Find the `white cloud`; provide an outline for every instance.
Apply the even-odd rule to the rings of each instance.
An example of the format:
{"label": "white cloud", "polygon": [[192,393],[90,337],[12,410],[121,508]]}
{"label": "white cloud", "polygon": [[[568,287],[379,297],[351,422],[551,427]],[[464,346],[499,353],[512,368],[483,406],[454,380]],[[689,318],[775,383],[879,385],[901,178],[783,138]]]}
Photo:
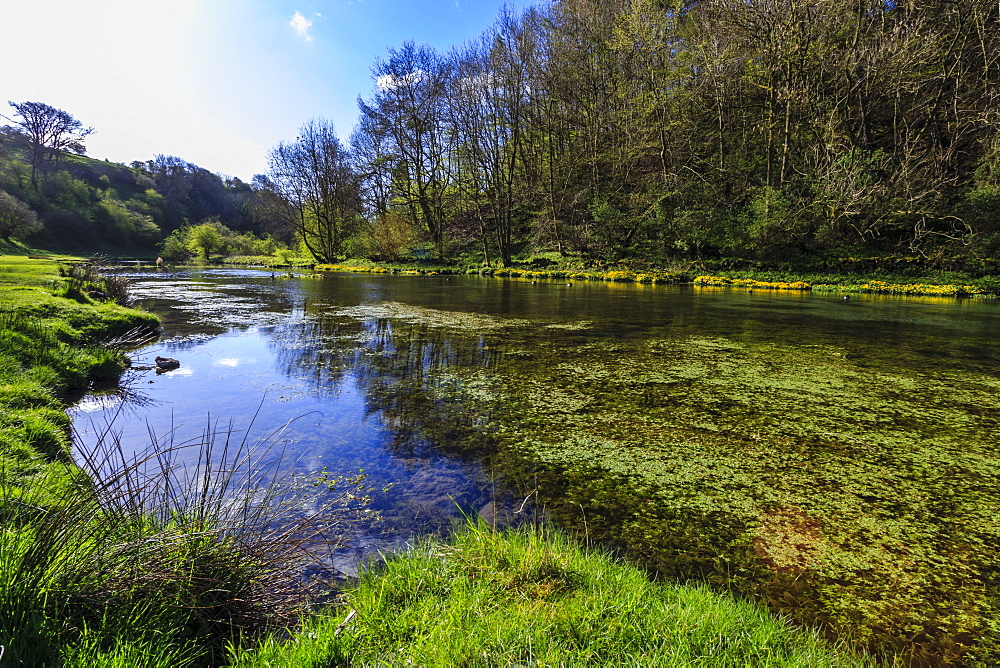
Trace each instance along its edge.
{"label": "white cloud", "polygon": [[425,75],[424,70],[418,70],[402,76],[391,74],[380,75],[376,79],[376,86],[383,91],[389,91],[408,86],[414,85],[420,82],[424,79]]}
{"label": "white cloud", "polygon": [[313,24],[310,20],[306,19],[300,12],[296,11],[289,23],[289,26],[293,28],[297,34],[307,42],[311,42],[313,38],[309,33],[309,31]]}

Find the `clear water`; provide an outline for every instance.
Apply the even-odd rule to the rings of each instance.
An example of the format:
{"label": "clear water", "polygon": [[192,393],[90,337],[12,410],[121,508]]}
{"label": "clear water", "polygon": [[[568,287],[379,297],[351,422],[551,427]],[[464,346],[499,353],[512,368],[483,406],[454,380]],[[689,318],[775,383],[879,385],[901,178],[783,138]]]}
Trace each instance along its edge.
{"label": "clear water", "polygon": [[[128,396],[91,394],[73,409],[80,451],[92,447],[109,422],[137,452],[152,438],[197,439],[209,425],[277,443],[286,467],[297,471],[368,472],[373,484],[395,483],[375,500],[387,523],[354,541],[360,551],[392,545],[420,531],[444,531],[461,513],[510,514],[533,488],[546,485],[544,503],[564,507],[560,519],[573,523],[566,509],[579,506],[589,531],[634,542],[635,551],[668,573],[674,566],[657,549],[664,535],[627,528],[644,520],[613,502],[618,489],[644,489],[654,517],[690,516],[707,541],[723,541],[708,524],[721,513],[747,536],[716,549],[723,559],[753,558],[782,577],[796,568],[830,575],[832,598],[819,604],[832,624],[878,627],[881,601],[901,591],[911,598],[898,609],[963,605],[976,596],[975,609],[986,611],[981,594],[997,564],[987,548],[1000,537],[995,437],[1000,420],[1000,304],[994,301],[716,290],[676,286],[507,280],[473,277],[358,275],[284,278],[253,270],[208,270],[185,273],[137,273],[136,293],[163,321],[163,338],[132,356],[138,366],[158,355],[179,359],[181,368],[167,373],[133,372]],[[774,546],[774,536],[817,533],[821,542],[788,555]],[[975,568],[951,572],[939,564],[958,548]],[[853,584],[847,569],[869,569],[880,585]],[[514,458],[521,467],[520,478],[493,465]],[[920,626],[943,624],[933,611],[913,617]],[[846,619],[863,607],[872,619]],[[934,570],[927,582],[909,576]]]}

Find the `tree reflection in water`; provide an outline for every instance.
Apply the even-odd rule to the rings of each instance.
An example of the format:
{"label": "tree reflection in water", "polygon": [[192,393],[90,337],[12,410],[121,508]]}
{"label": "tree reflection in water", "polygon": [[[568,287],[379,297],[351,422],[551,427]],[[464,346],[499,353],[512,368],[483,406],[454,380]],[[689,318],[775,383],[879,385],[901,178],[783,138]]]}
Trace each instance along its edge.
{"label": "tree reflection in water", "polygon": [[497,473],[481,462],[492,462],[495,448],[492,413],[497,407],[477,396],[475,401],[468,401],[467,384],[492,367],[497,355],[483,335],[384,317],[348,318],[339,315],[315,314],[311,318],[269,331],[269,344],[281,374],[308,382],[316,395],[334,396],[354,386],[363,392],[366,418],[378,420],[387,430],[383,445],[407,473],[405,479],[395,480],[393,492],[375,503],[391,526],[445,533],[458,513],[473,515],[480,512],[490,521],[509,522],[513,520],[514,496],[500,490]]}

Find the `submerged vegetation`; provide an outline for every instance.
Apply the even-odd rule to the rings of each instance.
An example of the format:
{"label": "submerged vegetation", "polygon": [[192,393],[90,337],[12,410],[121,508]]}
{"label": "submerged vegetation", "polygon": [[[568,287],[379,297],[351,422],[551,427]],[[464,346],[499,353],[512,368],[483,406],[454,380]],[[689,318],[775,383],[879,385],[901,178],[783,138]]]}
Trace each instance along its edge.
{"label": "submerged vegetation", "polygon": [[866,647],[903,652],[917,662],[996,661],[1000,647],[995,625],[1000,613],[996,582],[1000,480],[993,439],[1000,419],[993,397],[1000,386],[992,369],[964,356],[952,363],[937,357],[935,369],[924,368],[922,349],[947,349],[948,341],[927,339],[916,350],[854,346],[818,337],[774,343],[766,331],[750,330],[735,339],[688,334],[665,339],[610,341],[573,334],[573,353],[550,333],[537,335],[546,342],[507,344],[509,363],[468,382],[475,401],[493,400],[501,418],[501,450],[516,454],[560,523],[623,548],[630,557],[673,578],[701,578],[758,597],[780,612],[807,623],[821,623],[841,637]]}
{"label": "submerged vegetation", "polygon": [[[498,470],[581,538],[614,546],[633,561],[671,578],[701,580],[751,597],[804,624],[817,624],[843,641],[920,664],[991,664],[998,653],[996,580],[1000,483],[994,437],[998,423],[993,304],[889,299],[867,296],[846,301],[795,294],[753,296],[623,284],[610,300],[604,291],[432,277],[416,280],[358,280],[368,294],[412,294],[415,303],[393,301],[342,308],[338,300],[353,300],[349,281],[335,280],[337,300],[325,304],[319,281],[309,295],[316,320],[310,337],[359,338],[324,374],[352,372],[362,381],[367,401],[389,422],[449,450],[493,458]],[[951,317],[957,309],[974,311],[957,335]],[[315,353],[301,356],[304,369],[323,358]]]}

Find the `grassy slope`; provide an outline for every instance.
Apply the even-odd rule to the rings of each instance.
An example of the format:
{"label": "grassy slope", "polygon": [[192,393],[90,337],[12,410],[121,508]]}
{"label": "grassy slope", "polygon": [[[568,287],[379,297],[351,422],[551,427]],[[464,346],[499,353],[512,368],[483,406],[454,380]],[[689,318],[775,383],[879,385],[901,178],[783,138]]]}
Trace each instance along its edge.
{"label": "grassy slope", "polygon": [[5,645],[5,665],[36,665],[45,660],[46,637],[59,635],[60,621],[39,612],[45,606],[46,584],[54,576],[53,547],[70,542],[60,528],[50,532],[44,541],[34,522],[41,516],[57,517],[71,510],[91,484],[87,476],[74,465],[70,453],[71,422],[64,410],[66,396],[95,380],[116,378],[123,366],[121,353],[101,343],[137,327],[154,328],[158,321],[152,315],[111,304],[82,303],[54,295],[61,289],[56,260],[30,257],[26,248],[8,245],[2,250],[19,255],[0,255],[0,521],[0,645]]}
{"label": "grassy slope", "polygon": [[233,664],[242,668],[265,666],[387,665],[457,666],[497,665],[828,666],[867,665],[867,661],[826,645],[815,634],[793,629],[759,607],[715,593],[702,586],[652,583],[638,568],[622,564],[603,552],[586,551],[552,529],[493,532],[481,523],[471,525],[447,544],[428,540],[406,554],[391,558],[385,567],[366,573],[357,587],[346,595],[346,603],[314,617],[291,640],[275,637],[257,649],[237,651]]}

